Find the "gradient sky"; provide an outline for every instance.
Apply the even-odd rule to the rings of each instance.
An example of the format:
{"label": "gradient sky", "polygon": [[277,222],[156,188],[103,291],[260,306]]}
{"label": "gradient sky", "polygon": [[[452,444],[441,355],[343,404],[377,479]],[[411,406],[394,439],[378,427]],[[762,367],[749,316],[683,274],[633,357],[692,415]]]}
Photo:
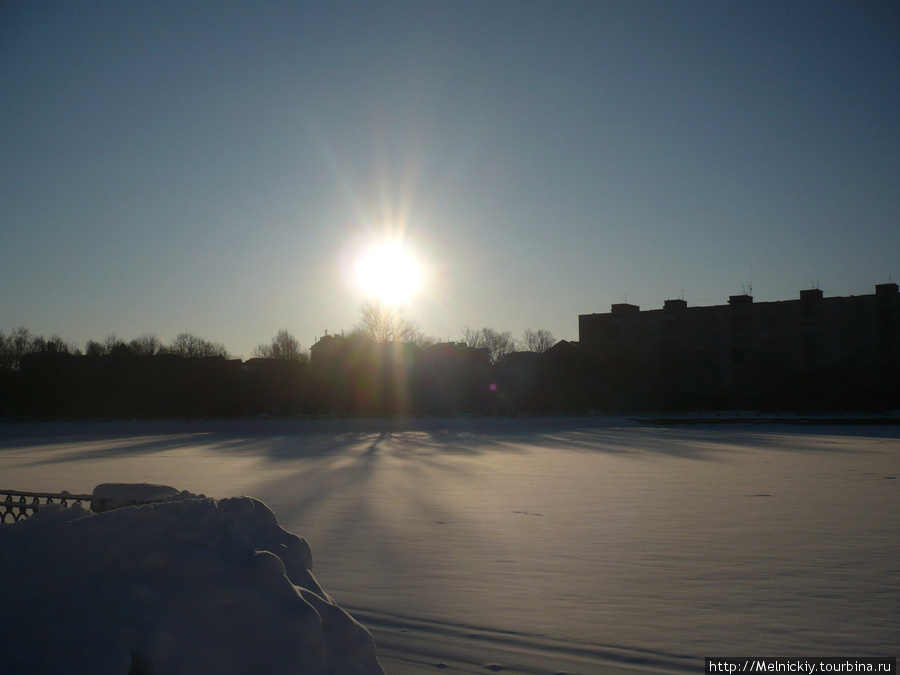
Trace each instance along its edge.
{"label": "gradient sky", "polygon": [[0,17],[0,330],[22,325],[41,335],[59,334],[80,346],[113,332],[127,341],[149,331],[168,341],[183,330],[219,342],[243,358],[285,327],[307,347],[325,332],[352,328],[363,296],[348,273],[356,253],[385,234],[401,235],[428,267],[428,283],[405,309],[427,334],[458,341],[462,328],[489,326],[520,335],[526,327],[550,329],[558,338],[577,339],[577,314],[608,311],[611,303],[626,301],[651,310],[682,294],[690,306],[722,304],[751,284],[756,301],[792,299],[815,282],[828,295],[873,294],[875,284],[900,279],[900,6],[895,2],[640,2],[166,2],[3,2]]}

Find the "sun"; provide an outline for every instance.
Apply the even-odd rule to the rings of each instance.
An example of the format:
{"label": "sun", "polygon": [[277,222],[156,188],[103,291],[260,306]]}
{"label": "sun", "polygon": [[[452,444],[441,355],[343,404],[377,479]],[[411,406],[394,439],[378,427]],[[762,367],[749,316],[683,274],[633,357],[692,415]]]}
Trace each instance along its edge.
{"label": "sun", "polygon": [[407,301],[418,291],[422,281],[422,267],[414,254],[399,244],[389,243],[374,246],[362,253],[357,262],[356,269],[356,278],[363,291],[369,296],[387,305],[398,305]]}

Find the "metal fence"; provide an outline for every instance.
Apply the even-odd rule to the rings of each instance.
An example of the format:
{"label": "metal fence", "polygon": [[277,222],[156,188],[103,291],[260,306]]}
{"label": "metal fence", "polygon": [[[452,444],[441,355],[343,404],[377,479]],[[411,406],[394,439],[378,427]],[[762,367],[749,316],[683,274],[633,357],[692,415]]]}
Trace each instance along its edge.
{"label": "metal fence", "polygon": [[89,507],[93,495],[79,495],[66,492],[51,493],[26,492],[11,490],[0,490],[0,524],[7,523],[13,523],[30,516],[37,512],[40,508],[49,504],[58,504],[65,507],[78,503]]}

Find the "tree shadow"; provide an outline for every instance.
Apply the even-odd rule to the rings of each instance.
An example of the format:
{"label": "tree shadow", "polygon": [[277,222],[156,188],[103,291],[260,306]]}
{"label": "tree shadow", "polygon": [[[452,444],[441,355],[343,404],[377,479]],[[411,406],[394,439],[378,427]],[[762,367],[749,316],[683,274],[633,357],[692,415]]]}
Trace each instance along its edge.
{"label": "tree shadow", "polygon": [[[461,418],[407,419],[379,418],[372,419],[243,421],[239,420],[20,424],[0,424],[0,453],[25,452],[38,454],[32,465],[157,454],[189,448],[235,455],[254,455],[276,462],[318,459],[338,456],[360,443],[367,443],[369,454],[378,454],[390,440],[390,453],[410,459],[458,455],[480,456],[491,453],[528,453],[530,448],[642,456],[658,454],[697,460],[714,460],[741,448],[768,448],[787,452],[838,453],[851,452],[840,439],[878,439],[889,443],[900,439],[900,427],[755,425],[650,427],[633,424],[610,425],[604,418]],[[72,447],[73,452],[60,456],[59,448]]]}

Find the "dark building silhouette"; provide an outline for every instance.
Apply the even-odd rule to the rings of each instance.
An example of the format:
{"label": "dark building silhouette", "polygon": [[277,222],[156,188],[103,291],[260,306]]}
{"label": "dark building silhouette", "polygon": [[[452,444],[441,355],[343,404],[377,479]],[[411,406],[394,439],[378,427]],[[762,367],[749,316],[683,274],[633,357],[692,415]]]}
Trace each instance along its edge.
{"label": "dark building silhouette", "polygon": [[398,342],[374,342],[358,334],[325,336],[312,346],[310,362],[276,359],[229,360],[220,356],[187,357],[174,354],[140,355],[123,346],[105,354],[76,355],[50,349],[23,355],[18,368],[0,368],[0,417],[28,418],[227,417],[262,414],[345,415],[546,414],[590,412],[746,410],[819,411],[900,411],[900,291],[894,282],[876,286],[874,295],[825,298],[819,289],[802,290],[796,300],[757,303],[750,295],[733,295],[726,306],[690,307],[683,299],[667,300],[662,309],[643,311],[627,302],[612,305],[610,313],[579,315],[579,342],[560,341],[544,353],[513,352],[498,363],[490,363],[488,351],[454,343],[423,345]]}
{"label": "dark building silhouette", "polygon": [[593,399],[596,406],[609,408],[712,409],[735,408],[772,409],[880,409],[900,407],[900,345],[900,294],[896,283],[878,284],[873,295],[825,298],[819,289],[802,290],[797,300],[755,303],[750,295],[731,296],[727,305],[689,308],[684,300],[668,300],[662,309],[645,311],[632,304],[613,304],[610,313],[579,315],[579,344],[589,356],[600,393]]}

